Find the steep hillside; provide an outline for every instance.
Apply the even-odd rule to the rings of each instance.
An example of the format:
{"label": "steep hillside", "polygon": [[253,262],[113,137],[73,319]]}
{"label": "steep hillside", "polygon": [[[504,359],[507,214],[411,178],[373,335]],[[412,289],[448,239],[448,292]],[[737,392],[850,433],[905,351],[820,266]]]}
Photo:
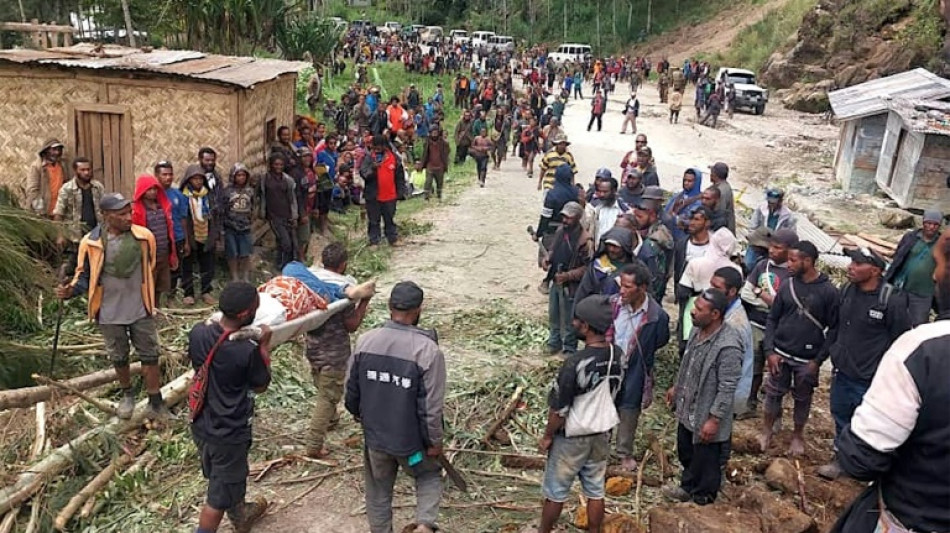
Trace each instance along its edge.
{"label": "steep hillside", "polygon": [[946,74],[946,57],[942,51],[947,27],[939,0],[820,0],[814,8],[805,13],[794,40],[772,55],[762,69],[762,79],[770,88],[781,89],[775,94],[788,107],[807,112],[822,112],[828,108],[827,91],[848,86],[922,66],[941,74]]}
{"label": "steep hillside", "polygon": [[762,82],[775,91],[773,99],[792,109],[810,112],[822,112],[828,109],[827,91],[922,66],[942,75],[950,74],[947,64],[950,57],[946,43],[947,20],[950,16],[950,0],[761,0],[750,2],[737,2],[721,10],[710,9],[708,15],[699,23],[688,23],[632,49],[631,54],[667,58],[675,65],[688,58],[709,60],[715,66],[737,66],[759,71]]}

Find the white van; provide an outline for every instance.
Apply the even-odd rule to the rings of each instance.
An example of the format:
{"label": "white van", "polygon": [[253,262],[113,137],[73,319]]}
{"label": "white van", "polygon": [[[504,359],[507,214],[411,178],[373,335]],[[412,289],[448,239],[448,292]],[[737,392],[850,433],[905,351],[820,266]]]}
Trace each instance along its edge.
{"label": "white van", "polygon": [[488,49],[495,52],[504,52],[513,53],[515,46],[513,37],[509,36],[496,36],[490,37],[488,41]]}
{"label": "white van", "polygon": [[421,40],[424,42],[441,41],[444,35],[443,28],[439,26],[426,26],[420,33]]}
{"label": "white van", "polygon": [[566,62],[581,63],[590,58],[592,54],[592,50],[591,45],[570,43],[566,43],[559,46],[556,51],[550,54],[548,59],[556,64],[562,64]]}
{"label": "white van", "polygon": [[468,34],[466,30],[458,29],[454,29],[450,31],[449,37],[450,41],[454,44],[462,44],[468,42]]}
{"label": "white van", "polygon": [[490,38],[496,36],[495,32],[489,31],[477,31],[472,34],[471,46],[474,48],[486,47]]}

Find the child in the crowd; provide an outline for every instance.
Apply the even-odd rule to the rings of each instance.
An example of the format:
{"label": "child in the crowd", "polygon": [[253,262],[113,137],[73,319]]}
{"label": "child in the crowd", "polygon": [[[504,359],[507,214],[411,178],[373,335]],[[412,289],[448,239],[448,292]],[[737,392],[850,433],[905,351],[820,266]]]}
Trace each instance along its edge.
{"label": "child in the crowd", "polygon": [[255,200],[254,189],[249,185],[250,173],[246,166],[241,163],[237,163],[231,168],[229,184],[222,192],[222,218],[225,240],[225,248],[231,281],[242,281],[249,282],[250,258],[253,248],[251,230]]}

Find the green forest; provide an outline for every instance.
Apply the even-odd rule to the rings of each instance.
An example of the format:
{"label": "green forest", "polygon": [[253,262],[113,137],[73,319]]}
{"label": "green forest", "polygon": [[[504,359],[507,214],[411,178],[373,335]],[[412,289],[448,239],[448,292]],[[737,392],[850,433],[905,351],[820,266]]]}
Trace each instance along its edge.
{"label": "green forest", "polygon": [[[133,28],[144,42],[154,46],[185,47],[223,53],[244,54],[280,51],[278,37],[285,25],[335,16],[350,20],[364,18],[381,25],[386,20],[473,30],[490,30],[515,37],[519,42],[556,44],[566,41],[586,42],[594,46],[597,53],[609,54],[678,26],[698,22],[735,2],[721,0],[374,0],[372,7],[351,7],[346,0],[20,0],[0,2],[0,21],[36,20],[47,22],[68,23],[71,13],[94,17],[97,29],[119,31],[125,28],[124,7],[128,9]],[[14,34],[4,34],[4,45],[16,44]],[[750,3],[759,3],[765,0],[738,0]]]}

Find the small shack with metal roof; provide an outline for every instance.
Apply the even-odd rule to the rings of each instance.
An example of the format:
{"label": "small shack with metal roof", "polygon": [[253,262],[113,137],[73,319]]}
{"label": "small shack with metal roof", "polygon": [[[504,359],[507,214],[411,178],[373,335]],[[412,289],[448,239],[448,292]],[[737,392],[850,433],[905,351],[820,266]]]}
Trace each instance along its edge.
{"label": "small shack with metal roof", "polygon": [[154,164],[161,160],[172,161],[178,174],[196,160],[198,148],[209,145],[217,152],[219,165],[226,169],[239,160],[255,171],[263,170],[267,147],[281,125],[291,125],[294,118],[297,76],[307,63],[255,58],[214,55],[193,51],[139,49],[108,45],[79,44],[74,46],[39,50],[0,50],[0,174],[0,182],[19,192],[45,138],[58,138],[65,143],[67,160],[80,155],[92,159],[94,174],[108,189],[131,195],[136,174],[151,172]]}
{"label": "small shack with metal roof", "polygon": [[[889,194],[903,207],[919,207],[930,204],[926,197],[933,191],[922,190],[918,201],[908,173],[922,154],[924,143],[923,133],[909,130],[889,107],[891,101],[898,100],[940,100],[950,97],[950,82],[920,67],[906,72],[873,80],[829,93],[829,99],[836,118],[840,124],[840,135],[834,166],[836,179],[846,191],[860,193],[874,193],[880,188]],[[928,182],[919,184],[926,189],[930,186]],[[905,164],[894,164],[899,159],[903,159]]]}

